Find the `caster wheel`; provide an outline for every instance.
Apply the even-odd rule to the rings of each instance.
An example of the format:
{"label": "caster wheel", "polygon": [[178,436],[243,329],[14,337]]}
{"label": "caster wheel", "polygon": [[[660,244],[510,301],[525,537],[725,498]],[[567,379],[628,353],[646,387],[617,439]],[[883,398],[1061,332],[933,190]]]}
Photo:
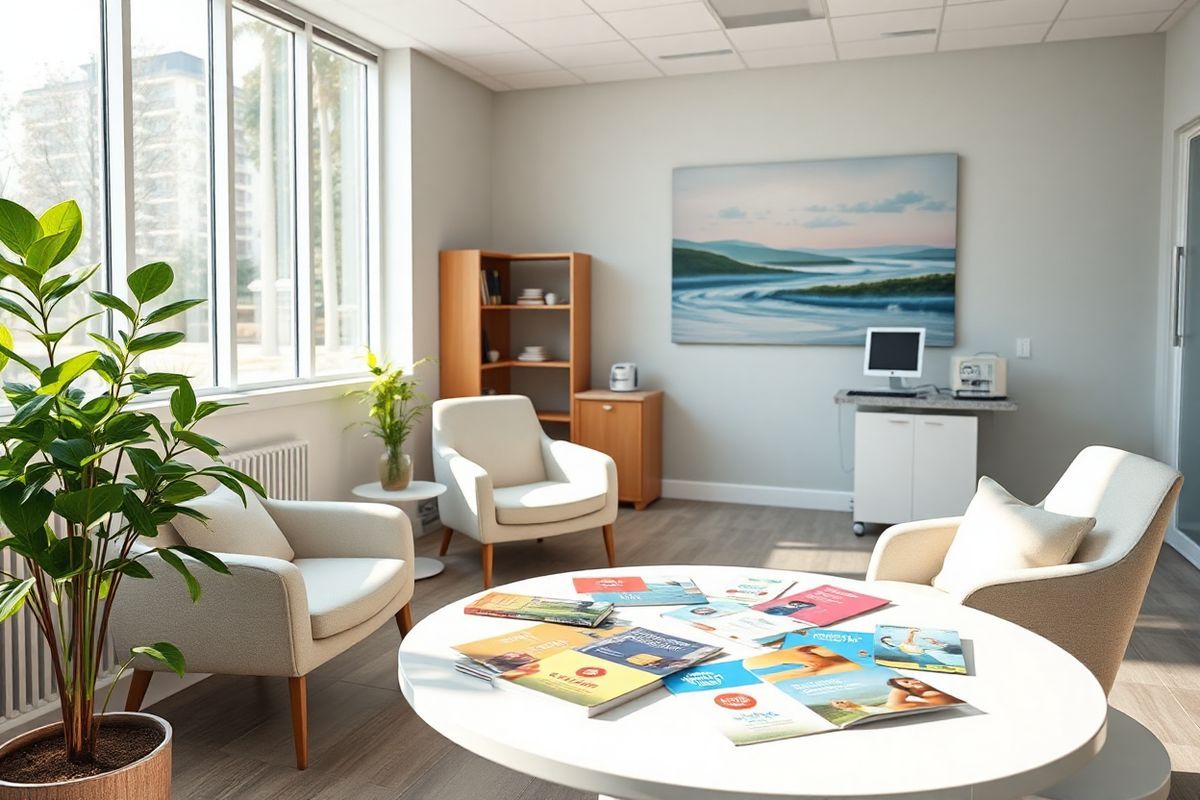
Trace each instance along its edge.
{"label": "caster wheel", "polygon": [[856,537],[860,537],[864,536],[866,532],[866,528],[864,523],[855,521],[852,525],[852,531]]}

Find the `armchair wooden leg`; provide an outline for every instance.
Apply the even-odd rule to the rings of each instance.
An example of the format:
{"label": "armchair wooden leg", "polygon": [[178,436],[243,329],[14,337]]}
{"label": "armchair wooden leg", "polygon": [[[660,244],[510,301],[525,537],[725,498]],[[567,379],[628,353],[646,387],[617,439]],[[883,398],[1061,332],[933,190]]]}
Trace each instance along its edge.
{"label": "armchair wooden leg", "polygon": [[129,712],[135,712],[140,710],[153,675],[153,671],[148,670],[134,669],[126,701],[125,710]]}
{"label": "armchair wooden leg", "polygon": [[493,544],[482,544],[481,559],[483,578],[483,589],[491,588],[492,582],[493,552]]}
{"label": "armchair wooden leg", "polygon": [[614,532],[614,528],[613,524],[603,525],[603,536],[608,563],[609,567],[616,567],[616,562]]}
{"label": "armchair wooden leg", "polygon": [[396,621],[402,636],[407,635],[413,627],[413,623],[410,604],[406,604],[396,615]]}
{"label": "armchair wooden leg", "polygon": [[444,556],[446,555],[454,533],[455,532],[451,529],[445,526],[439,552],[439,556]]}
{"label": "armchair wooden leg", "polygon": [[289,677],[289,689],[297,770],[305,770],[308,765],[308,724],[306,676]]}

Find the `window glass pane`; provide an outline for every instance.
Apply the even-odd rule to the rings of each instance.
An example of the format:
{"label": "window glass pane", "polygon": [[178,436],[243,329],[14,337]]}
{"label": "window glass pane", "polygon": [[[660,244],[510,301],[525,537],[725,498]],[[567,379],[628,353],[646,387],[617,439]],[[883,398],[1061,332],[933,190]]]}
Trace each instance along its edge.
{"label": "window glass pane", "polygon": [[[5,3],[2,11],[4,42],[0,50],[0,195],[24,206],[37,215],[64,200],[75,199],[84,215],[84,234],[73,256],[57,268],[55,272],[98,263],[105,259],[105,196],[102,188],[103,138],[100,131],[102,26],[99,0],[64,0],[54,5],[51,24],[44,6],[28,3]],[[56,362],[96,346],[86,332],[106,330],[103,315],[75,328],[55,346]],[[97,308],[84,292],[78,291],[58,305],[51,319],[51,329],[62,329]],[[28,326],[5,312],[0,319],[14,333],[16,350],[41,366],[49,362],[44,346],[22,330]],[[91,288],[104,288],[102,268],[91,278]],[[5,378],[19,379],[19,368],[14,364],[5,369]],[[76,383],[84,389],[100,388],[98,378],[93,385]]]}
{"label": "window glass pane", "polygon": [[366,314],[365,291],[367,267],[365,211],[366,201],[366,153],[365,66],[319,45],[315,47],[312,62],[312,188],[314,335],[317,373],[347,372],[360,368],[366,340]]}
{"label": "window glass pane", "polygon": [[292,54],[293,38],[290,32],[235,9],[233,69],[234,87],[236,187],[235,196],[237,277],[236,293],[237,381],[244,384],[291,378],[297,375],[295,340],[295,219]]}
{"label": "window glass pane", "polygon": [[187,334],[184,342],[168,350],[148,352],[140,361],[147,369],[185,373],[197,388],[214,385],[214,365],[211,321],[213,310],[210,228],[210,202],[208,50],[208,16],[206,0],[131,0],[131,40],[133,59],[132,99],[135,236],[136,261],[129,269],[154,261],[166,261],[175,269],[175,284],[157,303],[203,297],[210,301],[156,326],[155,330],[179,330]]}

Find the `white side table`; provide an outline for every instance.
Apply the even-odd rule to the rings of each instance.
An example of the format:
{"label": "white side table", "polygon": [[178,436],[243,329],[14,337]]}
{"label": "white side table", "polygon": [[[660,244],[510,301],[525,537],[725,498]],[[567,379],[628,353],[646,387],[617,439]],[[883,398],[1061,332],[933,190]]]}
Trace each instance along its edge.
{"label": "white side table", "polygon": [[[434,482],[413,480],[406,489],[393,491],[383,489],[379,482],[368,483],[356,486],[352,491],[354,496],[364,500],[387,503],[397,506],[407,515],[415,530],[421,523],[419,515],[416,511],[416,506],[420,501],[437,497],[446,492],[446,485]],[[444,563],[436,558],[426,557],[416,557],[414,563],[414,576],[416,580],[432,577],[441,573],[444,569]]]}

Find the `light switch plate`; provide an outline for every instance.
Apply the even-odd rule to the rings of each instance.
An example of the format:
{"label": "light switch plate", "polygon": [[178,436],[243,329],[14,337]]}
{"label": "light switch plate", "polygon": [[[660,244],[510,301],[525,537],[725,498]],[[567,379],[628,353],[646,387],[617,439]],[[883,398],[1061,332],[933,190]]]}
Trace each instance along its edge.
{"label": "light switch plate", "polygon": [[1031,343],[1031,339],[1027,337],[1021,337],[1016,340],[1016,353],[1018,358],[1031,358],[1032,352]]}

